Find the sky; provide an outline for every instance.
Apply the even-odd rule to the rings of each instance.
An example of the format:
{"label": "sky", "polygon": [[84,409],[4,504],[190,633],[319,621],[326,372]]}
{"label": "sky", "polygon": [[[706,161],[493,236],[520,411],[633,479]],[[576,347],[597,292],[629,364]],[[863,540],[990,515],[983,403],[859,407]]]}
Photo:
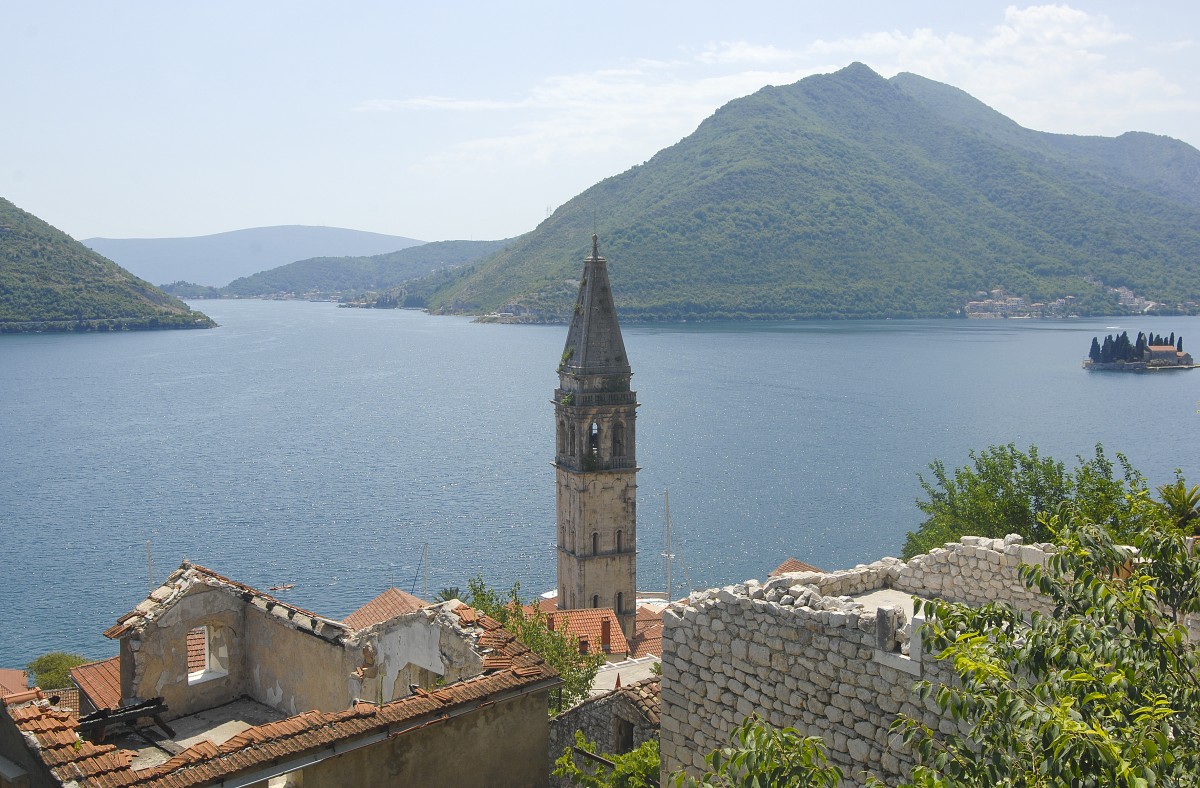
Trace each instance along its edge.
{"label": "sky", "polygon": [[652,0],[602,2],[319,3],[298,1],[112,2],[38,0],[4,3],[0,37],[0,195],[77,238],[180,237],[283,224],[336,226],[433,240],[506,238],[531,230],[556,208],[596,182],[641,163],[691,133],[699,123],[731,99],[860,61],[887,78],[904,70],[959,87],[1028,128],[1054,132],[1114,136],[1132,129],[1170,136],[1200,148],[1200,3],[1086,0],[1056,5],[1008,4],[985,0],[860,2]]}

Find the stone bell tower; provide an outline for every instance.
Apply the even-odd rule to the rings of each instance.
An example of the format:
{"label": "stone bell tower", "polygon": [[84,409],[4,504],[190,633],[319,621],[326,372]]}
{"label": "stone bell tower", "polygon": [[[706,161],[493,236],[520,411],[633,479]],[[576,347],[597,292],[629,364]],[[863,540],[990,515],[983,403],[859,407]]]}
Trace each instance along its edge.
{"label": "stone bell tower", "polygon": [[626,636],[631,638],[636,617],[636,486],[635,421],[637,404],[635,392],[630,389],[631,371],[613,302],[605,258],[598,256],[598,238],[593,234],[592,255],[587,258],[559,370],[559,384],[554,397],[556,426],[556,479],[558,608],[566,609],[613,607]]}

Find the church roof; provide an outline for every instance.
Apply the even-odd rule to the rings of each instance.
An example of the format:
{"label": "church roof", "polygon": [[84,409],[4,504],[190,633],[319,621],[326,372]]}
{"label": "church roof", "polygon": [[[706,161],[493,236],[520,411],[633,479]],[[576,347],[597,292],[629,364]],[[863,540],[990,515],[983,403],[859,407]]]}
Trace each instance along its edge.
{"label": "church roof", "polygon": [[606,260],[598,255],[598,237],[593,235],[592,255],[585,260],[585,266],[563,356],[562,371],[578,375],[611,374],[631,374],[631,368],[627,357],[611,291]]}

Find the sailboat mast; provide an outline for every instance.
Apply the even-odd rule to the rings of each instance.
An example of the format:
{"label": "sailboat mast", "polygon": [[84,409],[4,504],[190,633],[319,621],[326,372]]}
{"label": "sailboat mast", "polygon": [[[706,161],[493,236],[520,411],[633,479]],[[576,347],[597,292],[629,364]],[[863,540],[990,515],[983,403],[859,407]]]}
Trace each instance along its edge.
{"label": "sailboat mast", "polygon": [[671,547],[671,524],[669,508],[669,489],[664,489],[665,513],[665,529],[666,549],[665,553],[666,559],[666,601],[671,602],[671,564],[672,560]]}

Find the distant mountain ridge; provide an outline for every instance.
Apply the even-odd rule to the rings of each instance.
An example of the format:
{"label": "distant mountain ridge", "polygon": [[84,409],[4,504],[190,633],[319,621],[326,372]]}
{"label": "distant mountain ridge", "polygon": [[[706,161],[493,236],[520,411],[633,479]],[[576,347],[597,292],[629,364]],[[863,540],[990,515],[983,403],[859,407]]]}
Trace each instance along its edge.
{"label": "distant mountain ridge", "polygon": [[63,331],[95,331],[214,327],[215,323],[204,314],[190,310],[187,305],[127,271],[33,215],[23,211],[5,199],[0,199],[0,333]]}
{"label": "distant mountain ridge", "polygon": [[313,293],[332,294],[382,292],[441,270],[475,262],[501,249],[512,240],[494,241],[446,241],[425,243],[385,254],[369,256],[317,257],[294,262],[233,281],[213,294],[225,297],[250,297]]}
{"label": "distant mountain ridge", "polygon": [[380,254],[419,245],[424,242],[411,238],[340,228],[298,225],[252,228],[196,237],[123,239],[97,238],[84,239],[84,244],[112,259],[136,275],[160,285],[181,281],[220,287],[234,280],[299,260],[324,256],[359,256]]}
{"label": "distant mountain ridge", "polygon": [[636,320],[932,317],[960,315],[966,301],[997,288],[1038,302],[1072,294],[1079,312],[1118,313],[1117,297],[1107,288],[1123,286],[1174,309],[1196,309],[1200,295],[1200,152],[1177,140],[1137,132],[1111,138],[1047,134],[1025,129],[959,90],[908,73],[886,80],[860,63],[839,71],[760,91],[719,108],[690,135],[639,166],[599,182],[562,206],[536,228],[470,271],[440,284],[428,298],[433,311],[481,314],[509,307],[545,320],[566,320],[577,288],[577,273],[594,227],[611,268],[614,295],[623,318]]}

